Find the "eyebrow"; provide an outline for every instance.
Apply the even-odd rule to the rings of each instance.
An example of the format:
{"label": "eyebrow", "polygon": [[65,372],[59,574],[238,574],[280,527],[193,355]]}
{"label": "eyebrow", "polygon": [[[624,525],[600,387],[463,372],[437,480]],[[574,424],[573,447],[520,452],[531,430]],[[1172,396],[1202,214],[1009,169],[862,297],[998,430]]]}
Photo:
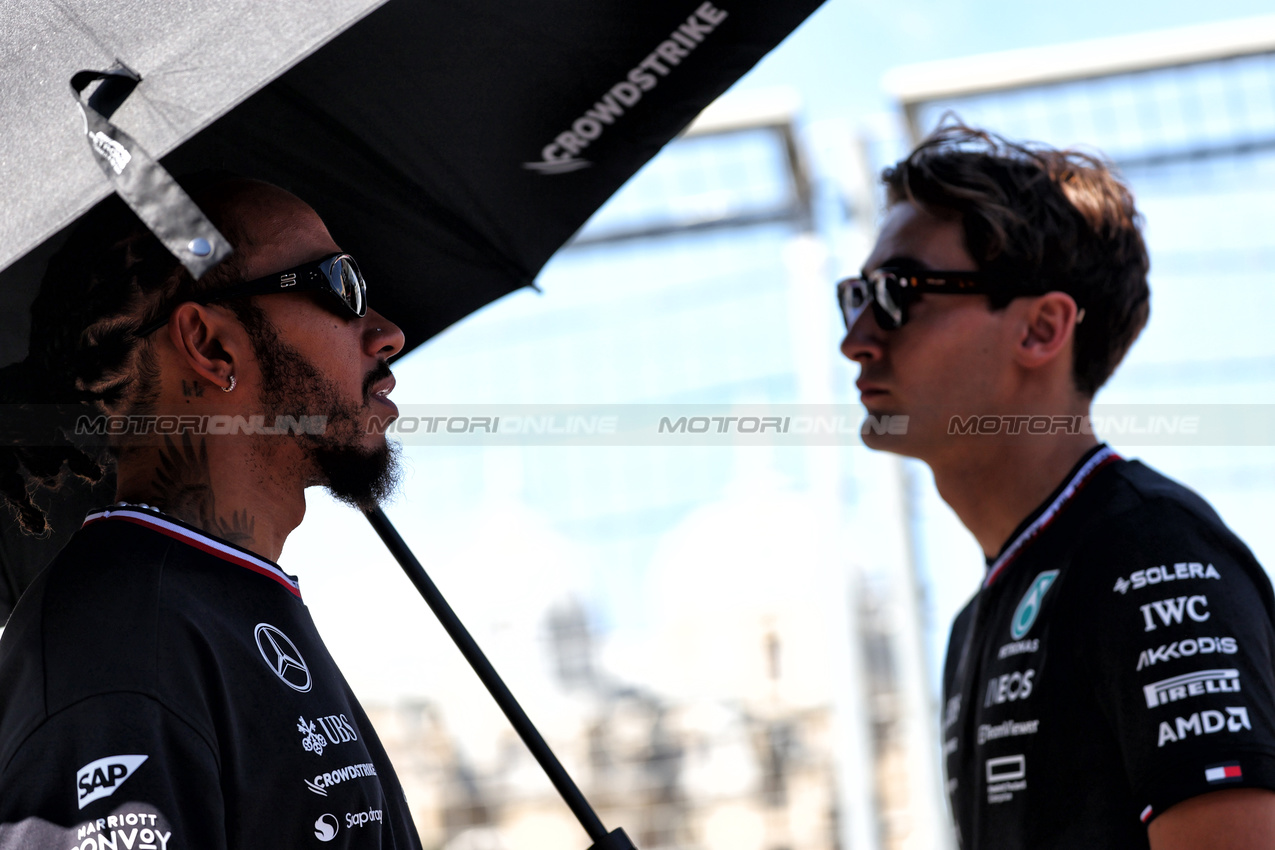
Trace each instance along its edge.
{"label": "eyebrow", "polygon": [[[885,260],[875,267],[877,269],[890,269],[908,272],[915,272],[932,270],[930,266],[912,257],[896,255]],[[865,268],[860,273],[866,275],[869,270]]]}

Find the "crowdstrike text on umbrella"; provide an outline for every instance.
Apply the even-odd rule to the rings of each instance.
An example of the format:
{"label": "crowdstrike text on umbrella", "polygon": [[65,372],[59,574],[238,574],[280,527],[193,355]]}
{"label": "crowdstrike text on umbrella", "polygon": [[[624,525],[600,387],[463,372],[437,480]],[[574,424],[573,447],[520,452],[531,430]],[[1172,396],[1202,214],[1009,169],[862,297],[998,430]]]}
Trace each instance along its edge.
{"label": "crowdstrike text on umbrella", "polygon": [[541,151],[542,160],[523,163],[524,167],[545,174],[560,174],[588,167],[592,163],[576,156],[603,135],[606,127],[612,124],[640,101],[644,93],[655,88],[662,77],[666,77],[728,16],[728,12],[717,8],[710,2],[703,2],[695,11],[620,81],[613,85],[598,101]]}

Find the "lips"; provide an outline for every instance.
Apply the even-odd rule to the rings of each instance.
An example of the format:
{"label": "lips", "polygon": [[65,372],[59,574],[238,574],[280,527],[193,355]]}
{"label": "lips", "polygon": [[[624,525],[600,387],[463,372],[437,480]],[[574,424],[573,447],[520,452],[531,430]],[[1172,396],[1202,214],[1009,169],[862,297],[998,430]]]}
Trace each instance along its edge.
{"label": "lips", "polygon": [[369,403],[378,403],[391,409],[396,417],[398,413],[397,407],[388,397],[396,385],[396,381],[386,364],[382,362],[375,371],[369,374],[365,380],[365,397]]}
{"label": "lips", "polygon": [[856,388],[859,390],[861,398],[874,398],[888,394],[888,390],[881,385],[859,379],[856,383]]}

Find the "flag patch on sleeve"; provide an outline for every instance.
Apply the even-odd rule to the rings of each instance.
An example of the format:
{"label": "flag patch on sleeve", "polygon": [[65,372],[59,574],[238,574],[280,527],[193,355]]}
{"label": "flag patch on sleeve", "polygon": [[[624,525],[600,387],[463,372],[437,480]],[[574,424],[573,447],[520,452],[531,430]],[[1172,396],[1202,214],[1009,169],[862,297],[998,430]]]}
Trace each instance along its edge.
{"label": "flag patch on sleeve", "polygon": [[1215,783],[1237,781],[1242,780],[1242,770],[1239,762],[1230,762],[1206,767],[1205,774],[1206,781],[1210,783]]}
{"label": "flag patch on sleeve", "polygon": [[1140,818],[1141,822],[1146,823],[1150,818],[1153,813],[1153,808],[1151,805],[1147,805],[1140,814]]}

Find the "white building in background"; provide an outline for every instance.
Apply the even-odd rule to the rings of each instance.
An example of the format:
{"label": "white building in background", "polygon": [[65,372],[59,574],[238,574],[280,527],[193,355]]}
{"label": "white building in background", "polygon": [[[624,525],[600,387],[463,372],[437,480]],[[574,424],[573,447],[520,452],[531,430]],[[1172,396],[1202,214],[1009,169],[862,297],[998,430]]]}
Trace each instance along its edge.
{"label": "white building in background", "polygon": [[[932,718],[898,462],[865,453],[853,431],[835,445],[754,446],[716,438],[702,446],[620,445],[423,446],[408,440],[406,498],[388,511],[608,824],[625,827],[640,846],[806,850],[942,847],[946,835],[928,724]],[[779,94],[711,112],[622,191],[541,276],[542,295],[520,292],[452,329],[398,366],[396,400],[406,414],[416,405],[826,405],[846,401],[852,370],[839,360],[840,317],[834,306],[832,256],[850,239],[860,251],[871,225],[867,203],[847,218],[842,183],[870,198],[859,166],[838,184],[812,179],[792,99]],[[357,588],[305,572],[306,593],[326,634],[340,634],[340,623],[323,623],[323,610],[350,611],[350,621],[387,624],[331,640],[333,651],[376,714],[428,843],[460,847],[587,846],[587,839],[467,671],[374,543],[364,536],[345,555],[364,562]],[[314,506],[301,532],[335,523],[326,506]],[[857,426],[862,410],[847,404],[839,411]],[[344,560],[325,539],[325,561]]]}
{"label": "white building in background", "polygon": [[[405,497],[388,511],[608,825],[624,827],[642,847],[769,850],[951,847],[939,786],[936,684],[950,618],[975,590],[983,567],[978,549],[937,497],[923,468],[864,450],[852,434],[842,445],[742,446],[725,440],[700,446],[618,445],[408,446]],[[542,296],[522,291],[455,327],[396,367],[399,405],[850,404],[855,370],[840,359],[832,283],[867,255],[880,200],[871,174],[906,151],[905,133],[887,126],[803,125],[791,101],[770,97],[707,120],[653,161],[541,275]],[[903,71],[890,77],[914,127],[927,130],[946,108],[1012,137],[1094,145],[1113,155],[1130,177],[1147,219],[1153,266],[1152,323],[1099,403],[1250,404],[1232,412],[1257,424],[1250,446],[1137,446],[1113,433],[1111,442],[1200,490],[1267,564],[1275,563],[1275,532],[1265,518],[1275,494],[1275,459],[1265,405],[1275,403],[1275,342],[1265,328],[1275,309],[1275,237],[1263,222],[1275,199],[1275,62],[1269,19],[1211,31],[1013,54]],[[336,541],[328,530],[350,514],[316,503],[282,563],[302,576],[308,604],[391,749],[426,843],[452,850],[587,846],[587,839],[370,531],[356,527]]]}

